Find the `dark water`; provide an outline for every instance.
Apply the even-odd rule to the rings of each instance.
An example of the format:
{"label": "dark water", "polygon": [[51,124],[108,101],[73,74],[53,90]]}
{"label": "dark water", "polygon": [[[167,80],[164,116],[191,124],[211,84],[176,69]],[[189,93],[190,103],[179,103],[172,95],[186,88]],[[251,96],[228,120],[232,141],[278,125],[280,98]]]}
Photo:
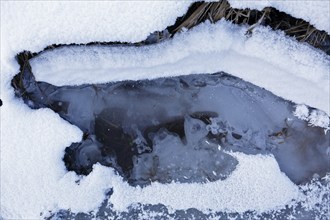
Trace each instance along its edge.
{"label": "dark water", "polygon": [[92,170],[92,165],[98,162],[104,165],[113,167],[132,185],[145,185],[153,181],[167,183],[172,181],[187,182],[203,182],[224,179],[235,169],[237,162],[227,151],[239,151],[248,154],[273,154],[279,164],[281,170],[296,184],[306,183],[316,176],[324,177],[329,170],[329,131],[325,134],[323,128],[307,126],[307,122],[301,120],[292,115],[296,105],[241,79],[222,72],[211,74],[200,74],[151,80],[127,81],[103,84],[58,87],[44,82],[36,82],[28,61],[23,55],[20,60],[21,71],[12,81],[17,93],[32,108],[49,108],[56,112],[64,119],[80,128],[84,133],[81,143],[74,143],[66,149],[63,161],[68,169],[87,176]]}

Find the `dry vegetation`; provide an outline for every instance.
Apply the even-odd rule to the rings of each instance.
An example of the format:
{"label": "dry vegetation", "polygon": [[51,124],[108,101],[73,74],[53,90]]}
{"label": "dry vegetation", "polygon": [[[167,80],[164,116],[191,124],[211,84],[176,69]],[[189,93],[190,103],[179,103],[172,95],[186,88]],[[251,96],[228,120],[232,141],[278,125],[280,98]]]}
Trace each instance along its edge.
{"label": "dry vegetation", "polygon": [[236,24],[244,25],[248,25],[248,34],[251,34],[254,28],[259,25],[269,26],[275,30],[282,30],[288,35],[294,37],[301,42],[306,42],[313,46],[322,50],[329,54],[330,54],[330,36],[324,31],[319,30],[304,20],[295,18],[288,14],[281,12],[274,8],[268,7],[263,9],[262,11],[245,9],[236,9],[231,7],[227,0],[221,0],[218,2],[198,2],[194,3],[183,17],[178,18],[176,23],[167,29],[171,34],[172,36],[183,29],[189,29],[207,20],[214,23],[222,19],[224,19]]}

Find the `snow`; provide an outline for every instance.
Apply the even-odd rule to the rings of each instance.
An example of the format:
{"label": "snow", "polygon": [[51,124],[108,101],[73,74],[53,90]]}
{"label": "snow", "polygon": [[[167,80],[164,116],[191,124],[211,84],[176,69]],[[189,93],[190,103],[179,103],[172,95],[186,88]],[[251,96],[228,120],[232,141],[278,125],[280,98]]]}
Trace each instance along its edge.
{"label": "snow", "polygon": [[295,111],[294,110],[294,115],[300,119],[304,120],[309,122],[309,126],[316,126],[324,128],[326,132],[330,129],[330,120],[328,115],[324,112],[320,110],[315,109],[310,112],[306,105],[302,104],[298,105],[297,104]]}
{"label": "snow", "polygon": [[266,7],[273,7],[281,11],[289,14],[294,17],[303,19],[316,27],[317,29],[326,31],[326,32],[330,33],[330,1],[325,0],[321,0],[307,1],[305,0],[300,2],[287,0],[288,1],[282,0],[250,0],[246,1],[240,0],[227,0],[233,8],[247,9],[245,8],[261,10]]}
{"label": "snow", "polygon": [[321,111],[317,110],[313,110],[309,116],[308,119],[309,119],[309,123],[311,126],[315,126],[322,127],[328,130],[329,130],[329,116],[327,116],[327,114]]}
{"label": "snow", "polygon": [[287,204],[293,199],[298,199],[300,195],[298,189],[286,176],[282,174],[274,157],[258,155],[254,156],[241,153],[231,153],[239,162],[238,166],[235,171],[231,174],[226,181],[221,181],[211,182],[204,184],[194,184],[174,183],[168,184],[152,183],[152,185],[142,189],[138,188],[129,187],[127,183],[117,182],[114,186],[114,192],[110,199],[116,210],[125,211],[132,203],[155,204],[161,203],[174,209],[183,209],[196,208],[205,212],[211,209],[215,211],[243,212],[249,210],[254,210],[257,212],[267,211]]}
{"label": "snow", "polygon": [[[296,188],[280,170],[274,158],[270,156],[233,154],[239,159],[239,167],[227,180],[202,185],[198,184],[184,185],[174,183],[167,185],[154,184],[146,189],[131,188],[111,169],[96,164],[92,173],[86,177],[80,177],[71,172],[66,172],[62,159],[65,147],[72,142],[80,141],[82,133],[79,129],[63,120],[49,109],[32,110],[15,97],[9,81],[20,70],[13,56],[24,50],[39,51],[51,44],[85,43],[93,41],[126,41],[135,42],[145,39],[152,31],[161,30],[175,22],[176,17],[185,13],[190,3],[185,1],[143,2],[71,2],[57,1],[51,2],[1,1],[1,98],[4,104],[0,109],[1,117],[1,217],[5,219],[39,219],[42,211],[44,216],[49,210],[70,209],[74,212],[93,210],[99,206],[109,188],[114,187],[114,196],[110,198],[118,210],[124,210],[131,202],[162,203],[178,207],[188,207],[226,209],[239,212],[247,209],[266,210],[282,206],[301,195]],[[189,33],[182,33],[172,41],[144,49],[126,48],[127,52],[122,48],[100,49],[108,60],[104,62],[96,56],[91,58],[89,53],[82,53],[80,58],[84,57],[93,70],[97,64],[107,64],[94,73],[92,80],[85,65],[81,75],[76,73],[80,64],[71,54],[70,69],[63,69],[66,74],[72,70],[72,78],[65,74],[66,81],[60,81],[63,62],[58,60],[53,64],[45,59],[44,64],[49,64],[49,71],[37,72],[43,68],[38,62],[34,63],[38,79],[43,79],[60,84],[74,84],[83,82],[145,78],[154,78],[160,76],[219,71],[223,70],[264,87],[283,97],[321,109],[329,113],[328,97],[329,93],[328,81],[329,61],[325,55],[305,45],[301,45],[278,32],[274,33],[266,28],[258,28],[251,38],[244,38],[244,28],[235,27],[223,21],[216,25],[204,24]],[[75,55],[79,54],[79,48],[73,48]],[[101,70],[106,67],[107,75]],[[312,112],[310,118],[317,114]],[[55,55],[54,59],[61,59]]]}
{"label": "snow", "polygon": [[1,114],[1,209],[0,218],[11,219],[40,219],[40,212],[46,212],[50,210],[65,209],[69,208],[74,211],[89,211],[98,207],[105,197],[104,193],[109,187],[110,169],[96,166],[92,174],[82,179],[79,185],[74,183],[81,178],[71,172],[67,173],[62,160],[65,147],[74,142],[80,141],[82,133],[79,129],[69,124],[49,109],[32,110],[15,98],[10,82],[12,78],[18,71],[18,66],[14,58],[17,53],[24,50],[39,51],[49,45],[56,43],[85,43],[93,41],[138,41],[143,40],[152,32],[163,29],[174,23],[177,17],[185,13],[190,4],[189,2],[129,2],[67,2],[60,1],[44,2],[17,2],[1,1],[1,98],[4,105],[0,108]]}
{"label": "snow", "polygon": [[302,104],[298,105],[297,104],[295,111],[294,110],[294,115],[300,119],[305,120],[307,120],[308,119],[309,111],[307,106]]}
{"label": "snow", "polygon": [[[286,99],[299,103],[304,103],[324,111],[329,114],[329,74],[330,58],[323,53],[287,37],[281,32],[274,32],[268,28],[258,27],[250,38],[245,37],[246,27],[238,27],[224,21],[220,21],[216,24],[204,23],[186,33],[178,35],[172,40],[160,44],[143,47],[72,47],[53,50],[42,54],[31,61],[32,68],[38,81],[45,81],[57,85],[77,85],[87,83],[101,83],[128,79],[132,80],[198,73],[211,73],[219,71],[223,71],[242,78],[268,90]],[[303,88],[309,88],[308,94]]]}
{"label": "snow", "polygon": [[7,43],[17,52],[28,50],[37,52],[49,45],[54,44],[87,43],[95,41],[107,41],[138,42],[146,39],[149,34],[155,31],[160,31],[175,23],[177,17],[182,16],[187,10],[191,3],[190,1],[163,1],[159,2],[147,1],[99,1],[95,2],[81,1],[1,1],[1,35],[9,35],[15,32],[15,36],[8,36]]}

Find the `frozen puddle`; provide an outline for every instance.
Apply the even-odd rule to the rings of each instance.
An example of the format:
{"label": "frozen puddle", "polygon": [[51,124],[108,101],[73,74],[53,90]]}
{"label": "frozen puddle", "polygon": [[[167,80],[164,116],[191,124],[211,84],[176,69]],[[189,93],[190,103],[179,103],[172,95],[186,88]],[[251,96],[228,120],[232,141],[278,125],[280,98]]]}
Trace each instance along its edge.
{"label": "frozen puddle", "polygon": [[[301,201],[305,198],[302,190],[292,183],[301,184],[309,183],[314,178],[324,178],[329,171],[329,134],[323,127],[309,126],[302,113],[296,110],[296,105],[252,84],[222,72],[213,74],[201,74],[134,81],[125,81],[103,84],[89,84],[78,86],[55,86],[49,83],[36,81],[26,53],[19,56],[22,71],[13,81],[16,92],[31,108],[49,108],[56,112],[64,119],[80,128],[84,133],[81,143],[74,143],[65,150],[64,161],[67,168],[79,174],[92,174],[96,176],[105,176],[110,194],[109,202],[113,210],[125,212],[133,204],[162,204],[176,210],[195,208],[202,211],[223,211],[243,213],[250,210],[260,213],[285,206],[294,200]],[[323,120],[328,121],[328,116],[321,111],[306,107],[307,114],[324,115]],[[115,172],[99,165],[92,166],[97,163],[114,168]],[[324,205],[321,197],[321,207]],[[75,181],[80,185],[80,180]]]}

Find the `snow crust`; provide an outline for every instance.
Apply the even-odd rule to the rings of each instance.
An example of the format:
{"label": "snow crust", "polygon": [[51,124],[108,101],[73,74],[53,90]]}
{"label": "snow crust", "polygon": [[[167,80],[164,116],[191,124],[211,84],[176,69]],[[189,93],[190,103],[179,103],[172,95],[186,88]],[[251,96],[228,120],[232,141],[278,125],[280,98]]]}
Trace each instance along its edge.
{"label": "snow crust", "polygon": [[246,1],[242,0],[227,0],[233,8],[247,9],[245,8],[261,10],[266,7],[273,7],[281,11],[288,13],[294,17],[303,19],[316,27],[317,29],[326,31],[326,32],[330,33],[330,2],[326,0],[320,0],[308,1],[304,0],[299,2],[300,1],[294,1],[286,0],[288,1],[280,0],[250,0]]}
{"label": "snow crust", "polygon": [[[37,80],[48,82],[55,85],[77,85],[87,83],[101,83],[129,79],[133,80],[151,78],[198,73],[210,73],[221,71],[237,76],[264,88],[286,99],[299,103],[304,103],[324,111],[328,114],[330,109],[329,96],[329,83],[330,59],[325,54],[285,36],[282,32],[274,32],[268,28],[263,27],[257,28],[250,39],[245,36],[246,27],[237,27],[225,21],[221,21],[216,24],[205,23],[185,33],[178,35],[172,40],[160,44],[143,47],[77,47],[63,48],[43,53],[31,61],[32,68]],[[308,92],[304,89],[308,87]]]}
{"label": "snow crust", "polygon": [[116,210],[124,211],[131,205],[135,203],[150,204],[163,204],[174,209],[183,209],[196,208],[205,212],[211,210],[218,211],[241,212],[252,210],[259,212],[270,210],[288,203],[293,199],[299,199],[299,192],[297,186],[292,183],[286,176],[282,174],[274,157],[258,155],[254,156],[241,153],[230,153],[238,159],[239,163],[235,171],[224,181],[217,181],[204,184],[195,184],[177,183],[165,184],[155,183],[142,189],[138,187],[137,188],[129,187],[127,183],[121,182],[116,182],[114,186],[114,192],[110,200]]}
{"label": "snow crust", "polygon": [[[40,212],[51,210],[66,209],[70,208],[73,212],[88,212],[98,207],[105,197],[105,191],[114,186],[114,194],[112,201],[118,210],[125,209],[131,201],[157,203],[157,196],[159,201],[179,207],[195,206],[205,210],[206,205],[198,204],[199,199],[214,208],[241,211],[248,209],[260,210],[274,208],[299,196],[296,187],[280,171],[273,157],[236,155],[241,165],[228,181],[202,185],[194,184],[185,186],[178,184],[161,185],[155,184],[145,189],[129,188],[111,169],[97,165],[89,176],[82,178],[71,172],[67,173],[62,160],[64,150],[71,142],[80,141],[82,133],[75,127],[60,119],[58,115],[48,109],[32,110],[15,98],[9,81],[19,71],[14,56],[23,50],[39,51],[50,44],[71,43],[85,43],[93,41],[139,41],[145,39],[151,32],[163,29],[186,11],[190,3],[185,1],[179,2],[107,2],[15,2],[1,1],[1,98],[4,105],[0,108],[1,120],[1,211],[0,216],[5,219],[41,219]],[[243,35],[244,30],[222,22],[213,26],[208,24],[202,25],[190,34],[178,36],[174,41],[143,50],[122,48],[109,50],[116,59],[107,60],[114,68],[98,81],[111,79],[115,80],[145,78],[152,78],[173,74],[182,74],[219,71],[223,70],[265,87],[278,95],[322,109],[329,113],[328,102],[329,89],[325,86],[329,75],[324,75],[329,61],[321,53],[287,38],[280,33],[272,34],[267,28],[259,28],[251,38],[247,39]],[[91,78],[86,71],[78,78],[75,60],[70,60],[75,79],[68,78],[63,84],[89,82],[103,74],[95,72]],[[46,77],[48,82],[60,80],[60,71],[53,76],[38,74],[39,79]],[[186,194],[185,187],[197,194]],[[220,201],[227,201],[228,205],[216,203]],[[50,70],[57,69],[56,65],[50,65]],[[119,194],[126,193],[127,199]],[[226,190],[217,188],[227,186]],[[206,190],[214,195],[205,194]],[[230,202],[230,196],[236,204]],[[86,56],[89,60],[97,59]],[[58,68],[63,63],[57,62]],[[206,201],[209,195],[212,200]],[[244,202],[238,201],[241,196]],[[249,189],[256,193],[252,195]],[[214,196],[221,192],[219,197]],[[269,199],[266,195],[274,197]],[[141,66],[137,65],[140,60]]]}

